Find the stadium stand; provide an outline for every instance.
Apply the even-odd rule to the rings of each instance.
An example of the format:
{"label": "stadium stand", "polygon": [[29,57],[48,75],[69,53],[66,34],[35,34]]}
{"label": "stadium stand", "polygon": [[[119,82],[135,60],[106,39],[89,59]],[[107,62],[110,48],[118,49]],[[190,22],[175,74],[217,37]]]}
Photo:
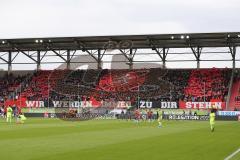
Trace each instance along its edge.
{"label": "stadium stand", "polygon": [[[5,99],[3,98],[14,99],[16,95],[26,98],[28,100],[43,101],[47,102],[48,98],[55,100],[82,100],[103,101],[127,101],[136,102],[138,98],[142,100],[159,101],[178,101],[203,102],[205,98],[206,103],[207,102],[217,101],[226,102],[232,70],[230,69],[219,69],[215,68],[209,69],[170,69],[153,68],[149,69],[138,69],[130,70],[126,69],[118,70],[92,70],[54,70],[52,71],[48,70],[35,72],[31,75],[27,75],[15,77],[11,75],[0,78],[0,87],[2,91],[0,96],[2,103]],[[235,74],[235,78],[231,94],[230,106],[239,107],[235,104],[235,100],[239,98],[238,92],[240,84],[239,74]],[[19,86],[21,82],[21,91],[18,90]],[[27,76],[29,80],[25,80]]]}
{"label": "stadium stand", "polygon": [[198,101],[215,101],[213,100],[222,101],[226,101],[226,97],[228,93],[228,88],[230,77],[231,70],[225,69],[219,69],[213,68],[211,69],[192,70],[188,82],[188,86],[184,89],[185,95],[185,101],[193,101],[191,102]]}
{"label": "stadium stand", "polygon": [[15,76],[11,74],[9,75],[5,74],[7,75],[4,75],[4,76],[0,78],[0,91],[1,89],[0,96],[0,100],[2,101],[7,98],[10,99],[16,98],[14,97],[17,96],[17,92],[16,92],[20,85],[22,81],[24,81],[28,76],[29,75],[19,76]]}
{"label": "stadium stand", "polygon": [[25,97],[30,100],[42,100],[47,99],[48,95],[50,94],[47,92],[56,86],[56,82],[60,79],[62,79],[67,72],[67,70],[57,70],[51,71],[48,70],[44,71],[39,71],[33,74],[31,81],[27,84],[25,89],[24,90],[21,94],[21,97]]}
{"label": "stadium stand", "polygon": [[229,105],[230,106],[230,110],[240,110],[240,70],[236,70],[235,72],[233,86],[232,84],[231,95]]}

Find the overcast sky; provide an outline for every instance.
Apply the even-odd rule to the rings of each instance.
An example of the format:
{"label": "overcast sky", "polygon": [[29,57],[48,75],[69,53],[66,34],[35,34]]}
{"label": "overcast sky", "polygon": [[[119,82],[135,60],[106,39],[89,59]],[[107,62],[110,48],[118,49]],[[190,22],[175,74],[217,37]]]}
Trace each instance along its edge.
{"label": "overcast sky", "polygon": [[0,0],[0,38],[7,38],[40,37],[71,36],[107,35],[136,34],[151,34],[172,33],[195,32],[228,32],[239,31],[240,25],[240,0],[145,0],[147,1],[139,0]]}
{"label": "overcast sky", "polygon": [[208,32],[240,32],[240,0],[145,0],[59,0],[0,0],[0,39],[9,38],[45,37],[78,36],[114,35],[141,34],[183,33]]}

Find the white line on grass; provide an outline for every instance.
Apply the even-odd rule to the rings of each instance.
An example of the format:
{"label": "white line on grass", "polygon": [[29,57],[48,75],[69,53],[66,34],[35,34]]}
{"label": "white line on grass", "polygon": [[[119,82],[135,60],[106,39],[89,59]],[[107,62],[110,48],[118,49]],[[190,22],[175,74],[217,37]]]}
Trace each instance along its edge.
{"label": "white line on grass", "polygon": [[235,156],[239,151],[240,153],[240,148],[234,152],[230,155],[223,160],[229,160]]}

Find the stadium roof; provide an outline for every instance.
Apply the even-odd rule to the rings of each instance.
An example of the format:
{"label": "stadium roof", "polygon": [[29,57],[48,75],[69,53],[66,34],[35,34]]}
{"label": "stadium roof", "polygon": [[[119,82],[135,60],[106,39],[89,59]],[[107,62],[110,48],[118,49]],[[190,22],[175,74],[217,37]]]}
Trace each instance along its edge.
{"label": "stadium roof", "polygon": [[124,49],[131,48],[135,49],[152,48],[154,47],[159,48],[176,48],[199,47],[219,47],[240,46],[240,32],[227,32],[223,33],[194,33],[172,34],[163,34],[141,35],[132,35],[110,36],[102,36],[80,37],[67,37],[45,38],[40,38],[6,39],[0,39],[0,52],[5,52],[14,51],[12,52],[21,51],[33,51],[62,50],[84,50],[109,49]]}
{"label": "stadium roof", "polygon": [[[166,67],[166,62],[184,62],[186,61],[191,62],[196,61],[198,69],[200,66],[200,61],[220,61],[224,62],[231,61],[235,69],[235,62],[240,60],[236,55],[238,46],[240,46],[240,32],[226,32],[224,33],[193,33],[171,34],[131,35],[102,36],[76,37],[25,38],[21,39],[0,39],[0,65],[5,65],[4,67],[8,66],[8,71],[12,71],[12,65],[30,64],[37,64],[37,69],[41,69],[41,64],[52,64],[61,63],[69,69],[72,67],[71,64],[87,64],[92,63],[97,64],[97,68],[101,68],[103,63],[119,63],[127,65],[132,68],[133,64],[149,62],[158,62],[162,63],[163,67]],[[229,56],[218,59],[214,58],[210,59],[200,55],[204,54],[216,54],[214,53],[225,54]],[[144,57],[141,55],[150,55],[153,54],[158,56],[150,59],[143,58],[143,59],[136,58],[136,56]],[[214,49],[224,47],[224,51],[205,51],[204,48],[210,48]],[[107,59],[109,55],[119,55],[124,58]],[[176,51],[176,48],[185,48],[190,51]],[[118,53],[111,53],[106,51],[117,50]],[[91,59],[84,59],[82,55],[87,55]],[[183,55],[191,54],[193,56],[187,58]],[[177,58],[172,59],[170,54]],[[178,57],[173,55],[181,55]],[[141,49],[147,49],[142,51]],[[170,52],[168,51],[174,49]]]}

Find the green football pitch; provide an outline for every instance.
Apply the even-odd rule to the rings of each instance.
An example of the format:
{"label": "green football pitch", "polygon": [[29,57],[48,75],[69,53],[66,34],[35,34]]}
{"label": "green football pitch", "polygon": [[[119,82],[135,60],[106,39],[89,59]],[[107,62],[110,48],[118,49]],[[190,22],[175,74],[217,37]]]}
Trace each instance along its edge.
{"label": "green football pitch", "polygon": [[[229,122],[217,121],[215,133],[211,133],[209,127],[209,123],[200,121],[163,121],[163,128],[157,128],[157,122],[147,123],[149,122],[141,122],[137,124],[131,121],[115,120],[97,120],[69,122],[56,119],[43,119],[33,118],[27,120],[25,124],[21,125],[13,123],[8,125],[2,118],[0,121],[0,160],[70,160],[74,159],[79,160],[222,160],[237,150],[240,146],[240,122]],[[231,159],[235,160],[240,159],[239,153]]]}

